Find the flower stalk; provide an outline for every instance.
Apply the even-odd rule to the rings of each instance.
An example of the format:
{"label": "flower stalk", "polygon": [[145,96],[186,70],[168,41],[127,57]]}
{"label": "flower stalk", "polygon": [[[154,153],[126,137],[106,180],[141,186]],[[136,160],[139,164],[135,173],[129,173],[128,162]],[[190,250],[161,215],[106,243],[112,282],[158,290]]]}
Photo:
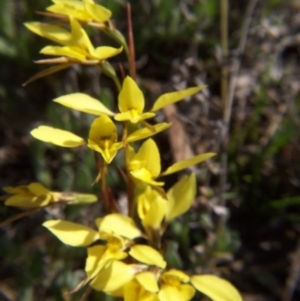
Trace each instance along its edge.
{"label": "flower stalk", "polygon": [[[111,19],[112,13],[107,9],[91,0],[52,0],[53,4],[42,14],[61,20],[66,26],[62,27],[52,22],[48,23],[32,22],[25,24],[29,30],[55,44],[44,47],[40,52],[50,57],[37,62],[41,64],[55,64],[30,78],[27,83],[69,67],[75,64],[90,65],[100,69],[102,73],[114,81],[116,88],[118,112],[115,112],[104,106],[101,100],[80,92],[61,96],[53,100],[56,104],[94,116],[87,137],[81,137],[76,134],[65,130],[43,125],[32,130],[31,134],[34,138],[57,147],[72,148],[85,146],[86,151],[93,151],[97,173],[93,184],[99,183],[100,197],[90,194],[55,192],[45,187],[40,183],[32,183],[26,186],[9,187],[3,188],[7,194],[5,205],[30,209],[26,213],[11,217],[11,221],[47,206],[58,205],[88,204],[103,201],[105,209],[96,219],[94,227],[59,219],[51,219],[44,222],[43,226],[67,246],[86,248],[87,255],[84,269],[87,277],[71,292],[78,290],[84,285],[89,285],[80,299],[85,300],[92,289],[101,291],[108,295],[127,301],[162,301],[173,300],[190,301],[198,290],[214,301],[242,301],[241,296],[229,282],[214,275],[189,275],[183,271],[175,269],[165,258],[165,252],[163,236],[172,221],[189,211],[196,197],[197,189],[197,179],[194,173],[183,176],[167,191],[162,178],[201,163],[212,158],[214,153],[204,153],[173,164],[163,171],[161,169],[161,152],[154,138],[156,134],[167,129],[172,125],[164,122],[155,124],[156,111],[200,92],[206,86],[198,86],[163,94],[154,103],[150,111],[145,111],[146,100],[137,80],[131,10],[131,5],[127,3],[128,46],[123,36],[115,27]],[[117,165],[125,181],[126,191],[127,210],[123,210],[118,199],[121,191],[108,187],[107,176],[113,165]],[[108,45],[94,45],[85,29],[87,25],[96,30],[100,30],[119,43],[118,49]],[[129,74],[125,74],[125,69],[120,64],[121,81],[109,60],[123,51],[127,53]],[[123,151],[123,163],[114,159]]]}

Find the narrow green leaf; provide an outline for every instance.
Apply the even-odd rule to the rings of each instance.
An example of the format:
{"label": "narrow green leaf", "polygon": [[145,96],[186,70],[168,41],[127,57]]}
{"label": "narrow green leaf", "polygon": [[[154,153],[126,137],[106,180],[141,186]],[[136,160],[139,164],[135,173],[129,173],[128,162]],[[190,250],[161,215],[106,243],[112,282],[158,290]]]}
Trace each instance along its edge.
{"label": "narrow green leaf", "polygon": [[297,196],[293,197],[288,197],[281,199],[272,201],[271,204],[273,207],[280,208],[284,208],[289,206],[298,205],[300,204],[300,196]]}

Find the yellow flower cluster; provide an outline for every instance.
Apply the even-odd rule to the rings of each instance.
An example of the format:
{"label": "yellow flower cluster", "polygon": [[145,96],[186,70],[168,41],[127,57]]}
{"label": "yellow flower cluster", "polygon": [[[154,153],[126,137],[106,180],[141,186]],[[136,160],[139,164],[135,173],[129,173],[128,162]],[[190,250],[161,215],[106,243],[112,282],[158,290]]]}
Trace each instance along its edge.
{"label": "yellow flower cluster", "polygon": [[[100,154],[102,161],[98,168],[98,174],[95,181],[100,183],[103,199],[106,203],[107,215],[95,221],[97,230],[70,221],[56,220],[45,221],[43,225],[65,244],[76,247],[87,247],[87,256],[85,268],[90,287],[127,301],[187,301],[192,299],[197,289],[215,301],[242,301],[239,293],[229,282],[212,275],[196,275],[190,276],[169,266],[163,257],[164,252],[161,245],[161,237],[172,220],[188,211],[196,196],[196,178],[193,173],[183,177],[167,191],[164,190],[164,182],[159,178],[179,171],[213,157],[214,153],[201,154],[174,164],[162,172],[160,153],[155,141],[150,137],[170,127],[170,123],[149,124],[145,121],[156,116],[156,111],[201,91],[205,86],[199,86],[164,94],[157,99],[149,111],[145,112],[145,98],[135,79],[128,75],[121,80],[117,77],[116,73],[106,60],[120,53],[124,49],[130,53],[130,49],[125,40],[112,24],[110,11],[91,0],[52,0],[53,4],[47,8],[47,16],[59,18],[64,26],[34,22],[25,24],[28,29],[37,34],[58,44],[60,46],[45,46],[40,53],[57,58],[43,60],[39,63],[52,63],[59,64],[34,76],[30,81],[76,64],[91,64],[99,67],[115,81],[118,89],[118,112],[114,112],[105,107],[99,100],[82,93],[75,93],[58,97],[54,102],[71,109],[96,116],[90,127],[88,137],[83,138],[73,133],[64,130],[42,125],[32,130],[30,135],[42,141],[63,147],[78,147],[85,145],[96,153]],[[124,154],[125,176],[128,186],[128,216],[117,212],[118,208],[112,206],[105,179],[108,167],[122,148]],[[7,199],[6,205],[25,207],[44,207],[61,199],[62,195],[48,190],[38,183],[33,183],[26,187],[6,188],[5,191],[14,195]],[[108,46],[93,46],[83,26],[99,28],[119,42],[119,49]],[[122,136],[118,136],[116,122],[122,127]],[[143,238],[148,244],[139,244],[137,238]],[[148,138],[138,147],[133,143]]]}
{"label": "yellow flower cluster", "polygon": [[[53,220],[45,222],[43,225],[47,228],[64,243],[73,246],[84,246],[88,247],[88,253],[85,268],[88,277],[92,288],[102,291],[112,296],[121,297],[126,301],[160,301],[179,300],[186,301],[191,300],[197,290],[217,301],[225,301],[227,300],[238,301],[242,300],[239,294],[233,286],[228,282],[216,276],[210,275],[197,275],[189,276],[185,273],[179,270],[173,269],[166,269],[167,263],[159,252],[150,246],[137,244],[134,239],[143,235],[132,219],[126,216],[119,214],[109,214],[103,218],[95,220],[99,231],[97,231],[79,224],[60,220]],[[100,240],[105,240],[105,245],[96,243]]]}

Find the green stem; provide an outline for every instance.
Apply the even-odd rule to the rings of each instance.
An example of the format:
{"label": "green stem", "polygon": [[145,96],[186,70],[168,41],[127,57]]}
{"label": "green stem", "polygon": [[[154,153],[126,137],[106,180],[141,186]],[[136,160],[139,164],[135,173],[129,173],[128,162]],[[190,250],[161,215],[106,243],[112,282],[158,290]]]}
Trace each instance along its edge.
{"label": "green stem", "polygon": [[107,76],[111,78],[114,82],[119,92],[121,89],[121,84],[118,78],[114,69],[111,64],[107,61],[102,61],[97,65],[102,72]]}

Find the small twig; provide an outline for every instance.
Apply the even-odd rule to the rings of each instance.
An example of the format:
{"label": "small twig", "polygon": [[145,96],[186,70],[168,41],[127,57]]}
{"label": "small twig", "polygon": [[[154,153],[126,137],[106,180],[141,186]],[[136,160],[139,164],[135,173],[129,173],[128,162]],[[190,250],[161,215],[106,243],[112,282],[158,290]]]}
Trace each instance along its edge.
{"label": "small twig", "polygon": [[41,209],[43,208],[41,207],[36,208],[30,209],[20,213],[8,218],[0,223],[0,228],[12,222],[22,218]]}
{"label": "small twig", "polygon": [[[225,205],[225,200],[223,194],[227,181],[227,175],[228,169],[227,165],[228,157],[229,131],[232,112],[233,101],[238,77],[241,64],[241,55],[244,53],[250,25],[252,18],[253,12],[258,0],[250,0],[247,7],[245,16],[245,20],[242,29],[241,34],[241,38],[238,47],[237,56],[234,61],[232,68],[232,74],[230,78],[229,92],[226,98],[226,103],[224,107],[223,116],[223,130],[221,134],[221,164],[220,187],[220,205]],[[224,20],[220,23],[224,22],[224,26],[227,28]],[[222,7],[229,9],[225,5]],[[225,43],[224,47],[227,45]]]}
{"label": "small twig", "polygon": [[298,244],[296,250],[290,256],[290,267],[289,274],[286,281],[285,287],[283,291],[281,300],[284,301],[290,301],[293,299],[293,295],[295,290],[297,286],[298,281],[300,277],[300,241],[299,239]]}
{"label": "small twig", "polygon": [[91,293],[92,289],[91,285],[90,287],[89,285],[82,296],[81,295],[80,301],[85,301],[90,293]]}
{"label": "small twig", "polygon": [[241,57],[245,50],[247,38],[248,38],[248,33],[254,10],[258,0],[250,0],[250,1],[247,7],[246,12],[245,21],[242,28],[241,37],[238,48],[237,52],[237,56],[234,62],[232,70],[232,75],[230,81],[228,101],[228,106],[226,106],[226,109],[224,113],[224,121],[227,128],[227,132],[229,129],[229,123],[231,119],[233,100],[236,88],[238,76],[239,74],[241,63]]}

